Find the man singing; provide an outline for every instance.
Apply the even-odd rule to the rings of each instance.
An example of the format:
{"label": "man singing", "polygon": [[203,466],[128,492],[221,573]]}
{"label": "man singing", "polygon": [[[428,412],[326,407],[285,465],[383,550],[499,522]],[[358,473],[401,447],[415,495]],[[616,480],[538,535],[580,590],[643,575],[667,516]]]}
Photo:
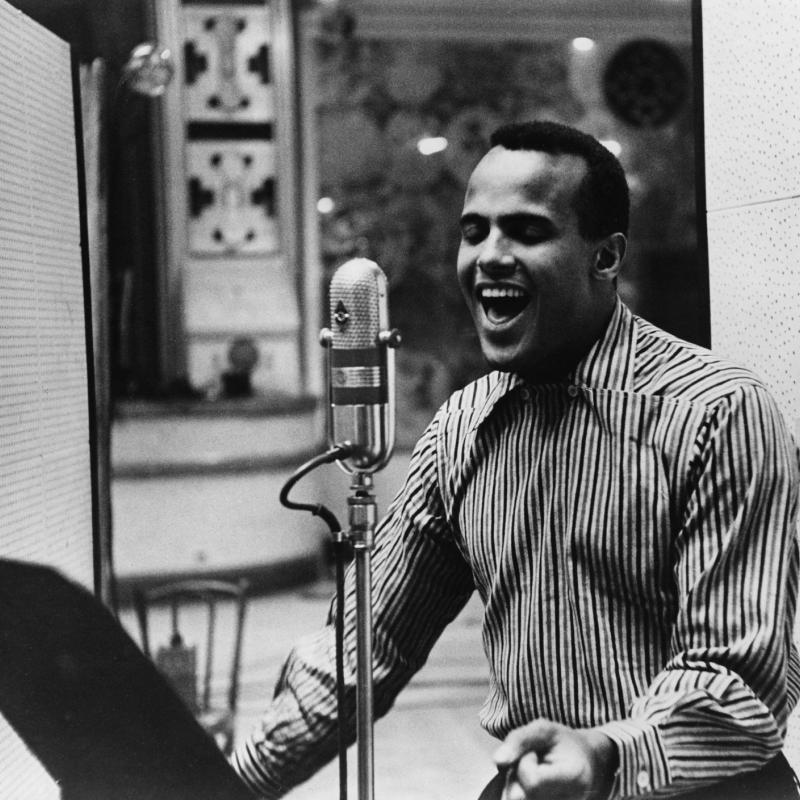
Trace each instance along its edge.
{"label": "man singing", "polygon": [[[793,773],[780,753],[787,722],[800,691],[800,667],[792,639],[798,576],[796,526],[798,463],[796,450],[768,390],[750,372],[663,332],[630,312],[616,294],[616,280],[625,254],[629,200],[624,172],[615,157],[589,135],[555,123],[533,122],[500,127],[469,181],[461,221],[458,279],[478,332],[483,353],[493,371],[452,395],[439,410],[414,450],[406,481],[376,532],[373,565],[375,711],[381,716],[424,661],[439,635],[477,589],[484,604],[483,639],[491,687],[480,714],[483,726],[502,741],[495,756],[499,771],[481,797],[580,800],[665,795],[693,798],[797,798]],[[334,633],[331,619],[326,628],[295,646],[259,727],[236,751],[231,763],[258,796],[277,798],[333,758],[337,747]],[[355,588],[350,574],[345,616],[347,648],[354,651]]]}

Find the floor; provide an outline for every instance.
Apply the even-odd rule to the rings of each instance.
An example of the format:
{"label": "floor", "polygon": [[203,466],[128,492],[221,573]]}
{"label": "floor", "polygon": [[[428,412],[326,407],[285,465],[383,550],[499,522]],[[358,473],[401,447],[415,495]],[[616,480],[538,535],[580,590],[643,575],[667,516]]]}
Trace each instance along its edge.
{"label": "floor", "polygon": [[[498,744],[479,727],[477,714],[486,692],[486,669],[480,641],[481,607],[475,597],[445,632],[424,667],[406,688],[388,715],[376,723],[374,731],[375,800],[474,800],[493,773],[491,754]],[[282,663],[294,639],[322,625],[333,590],[332,584],[325,581],[293,590],[252,598],[248,608],[244,638],[242,679],[237,736],[243,736],[255,724],[270,695]],[[310,780],[286,796],[293,800],[339,800],[338,764],[334,761]],[[790,724],[784,751],[795,770],[800,772],[800,712],[796,711]],[[168,614],[158,612],[151,622],[151,643],[155,649],[169,640]],[[233,615],[228,622],[220,616],[220,639],[214,662],[221,666],[230,649]],[[352,748],[348,758],[348,798],[358,798],[356,753]],[[120,620],[138,642],[138,630],[131,609],[121,609]],[[201,620],[198,613],[189,613],[184,623],[187,630],[197,630]]]}
{"label": "floor", "polygon": [[[401,695],[391,712],[374,727],[375,800],[457,800],[476,798],[493,773],[491,754],[498,743],[480,728],[477,714],[486,692],[486,669],[480,641],[480,604],[473,600],[439,640],[428,662]],[[333,589],[330,583],[322,583],[251,599],[245,625],[242,680],[237,735],[242,736],[254,725],[270,695],[281,665],[293,641],[304,632],[312,632],[323,622]],[[292,800],[339,800],[339,765],[335,761],[287,796]],[[168,640],[168,620],[165,612],[151,621],[151,642],[154,648]],[[348,797],[358,798],[356,752],[352,747],[348,757]],[[131,610],[123,608],[119,620],[138,642],[140,636]],[[200,623],[199,615],[188,615],[184,624],[194,630]],[[220,641],[214,660],[227,652],[226,641]],[[221,619],[224,636],[228,638],[230,625]]]}

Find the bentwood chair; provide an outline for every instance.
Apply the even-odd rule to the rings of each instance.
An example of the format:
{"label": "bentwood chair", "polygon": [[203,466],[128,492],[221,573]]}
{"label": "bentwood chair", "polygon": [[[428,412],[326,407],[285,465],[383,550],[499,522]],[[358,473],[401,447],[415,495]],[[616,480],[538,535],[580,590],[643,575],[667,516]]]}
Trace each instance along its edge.
{"label": "bentwood chair", "polygon": [[[249,583],[244,579],[234,582],[205,579],[186,579],[151,588],[134,588],[133,598],[141,636],[142,649],[155,663],[204,728],[215,740],[225,754],[229,754],[233,746],[236,712],[240,680],[242,641]],[[214,681],[215,647],[220,636],[219,613],[223,604],[227,604],[233,620],[231,661],[222,700],[219,699],[219,684],[226,680]],[[168,643],[152,654],[150,613],[155,606],[168,606],[170,610],[170,634]],[[198,645],[202,642],[202,665],[198,665]]]}

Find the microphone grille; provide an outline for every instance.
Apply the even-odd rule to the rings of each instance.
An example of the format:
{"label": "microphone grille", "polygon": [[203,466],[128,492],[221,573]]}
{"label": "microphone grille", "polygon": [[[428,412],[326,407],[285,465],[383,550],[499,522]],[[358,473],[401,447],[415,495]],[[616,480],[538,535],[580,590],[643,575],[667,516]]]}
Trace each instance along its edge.
{"label": "microphone grille", "polygon": [[375,262],[364,258],[351,259],[337,269],[331,281],[330,296],[331,329],[333,333],[333,347],[347,349],[375,347],[377,334],[388,324],[386,306],[386,277]]}

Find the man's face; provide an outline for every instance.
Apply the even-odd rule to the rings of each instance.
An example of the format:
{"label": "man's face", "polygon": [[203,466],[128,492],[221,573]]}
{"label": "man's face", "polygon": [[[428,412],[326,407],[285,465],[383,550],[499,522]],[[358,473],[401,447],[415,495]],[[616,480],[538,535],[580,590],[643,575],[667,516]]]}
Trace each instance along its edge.
{"label": "man's face", "polygon": [[599,242],[581,237],[572,199],[587,167],[580,157],[494,147],[478,164],[468,184],[461,222],[461,240],[457,266],[459,282],[475,322],[484,356],[494,368],[515,371],[534,381],[560,377],[588,348],[596,331],[598,309],[607,307],[600,301],[608,295],[608,283],[596,279],[596,265]]}

